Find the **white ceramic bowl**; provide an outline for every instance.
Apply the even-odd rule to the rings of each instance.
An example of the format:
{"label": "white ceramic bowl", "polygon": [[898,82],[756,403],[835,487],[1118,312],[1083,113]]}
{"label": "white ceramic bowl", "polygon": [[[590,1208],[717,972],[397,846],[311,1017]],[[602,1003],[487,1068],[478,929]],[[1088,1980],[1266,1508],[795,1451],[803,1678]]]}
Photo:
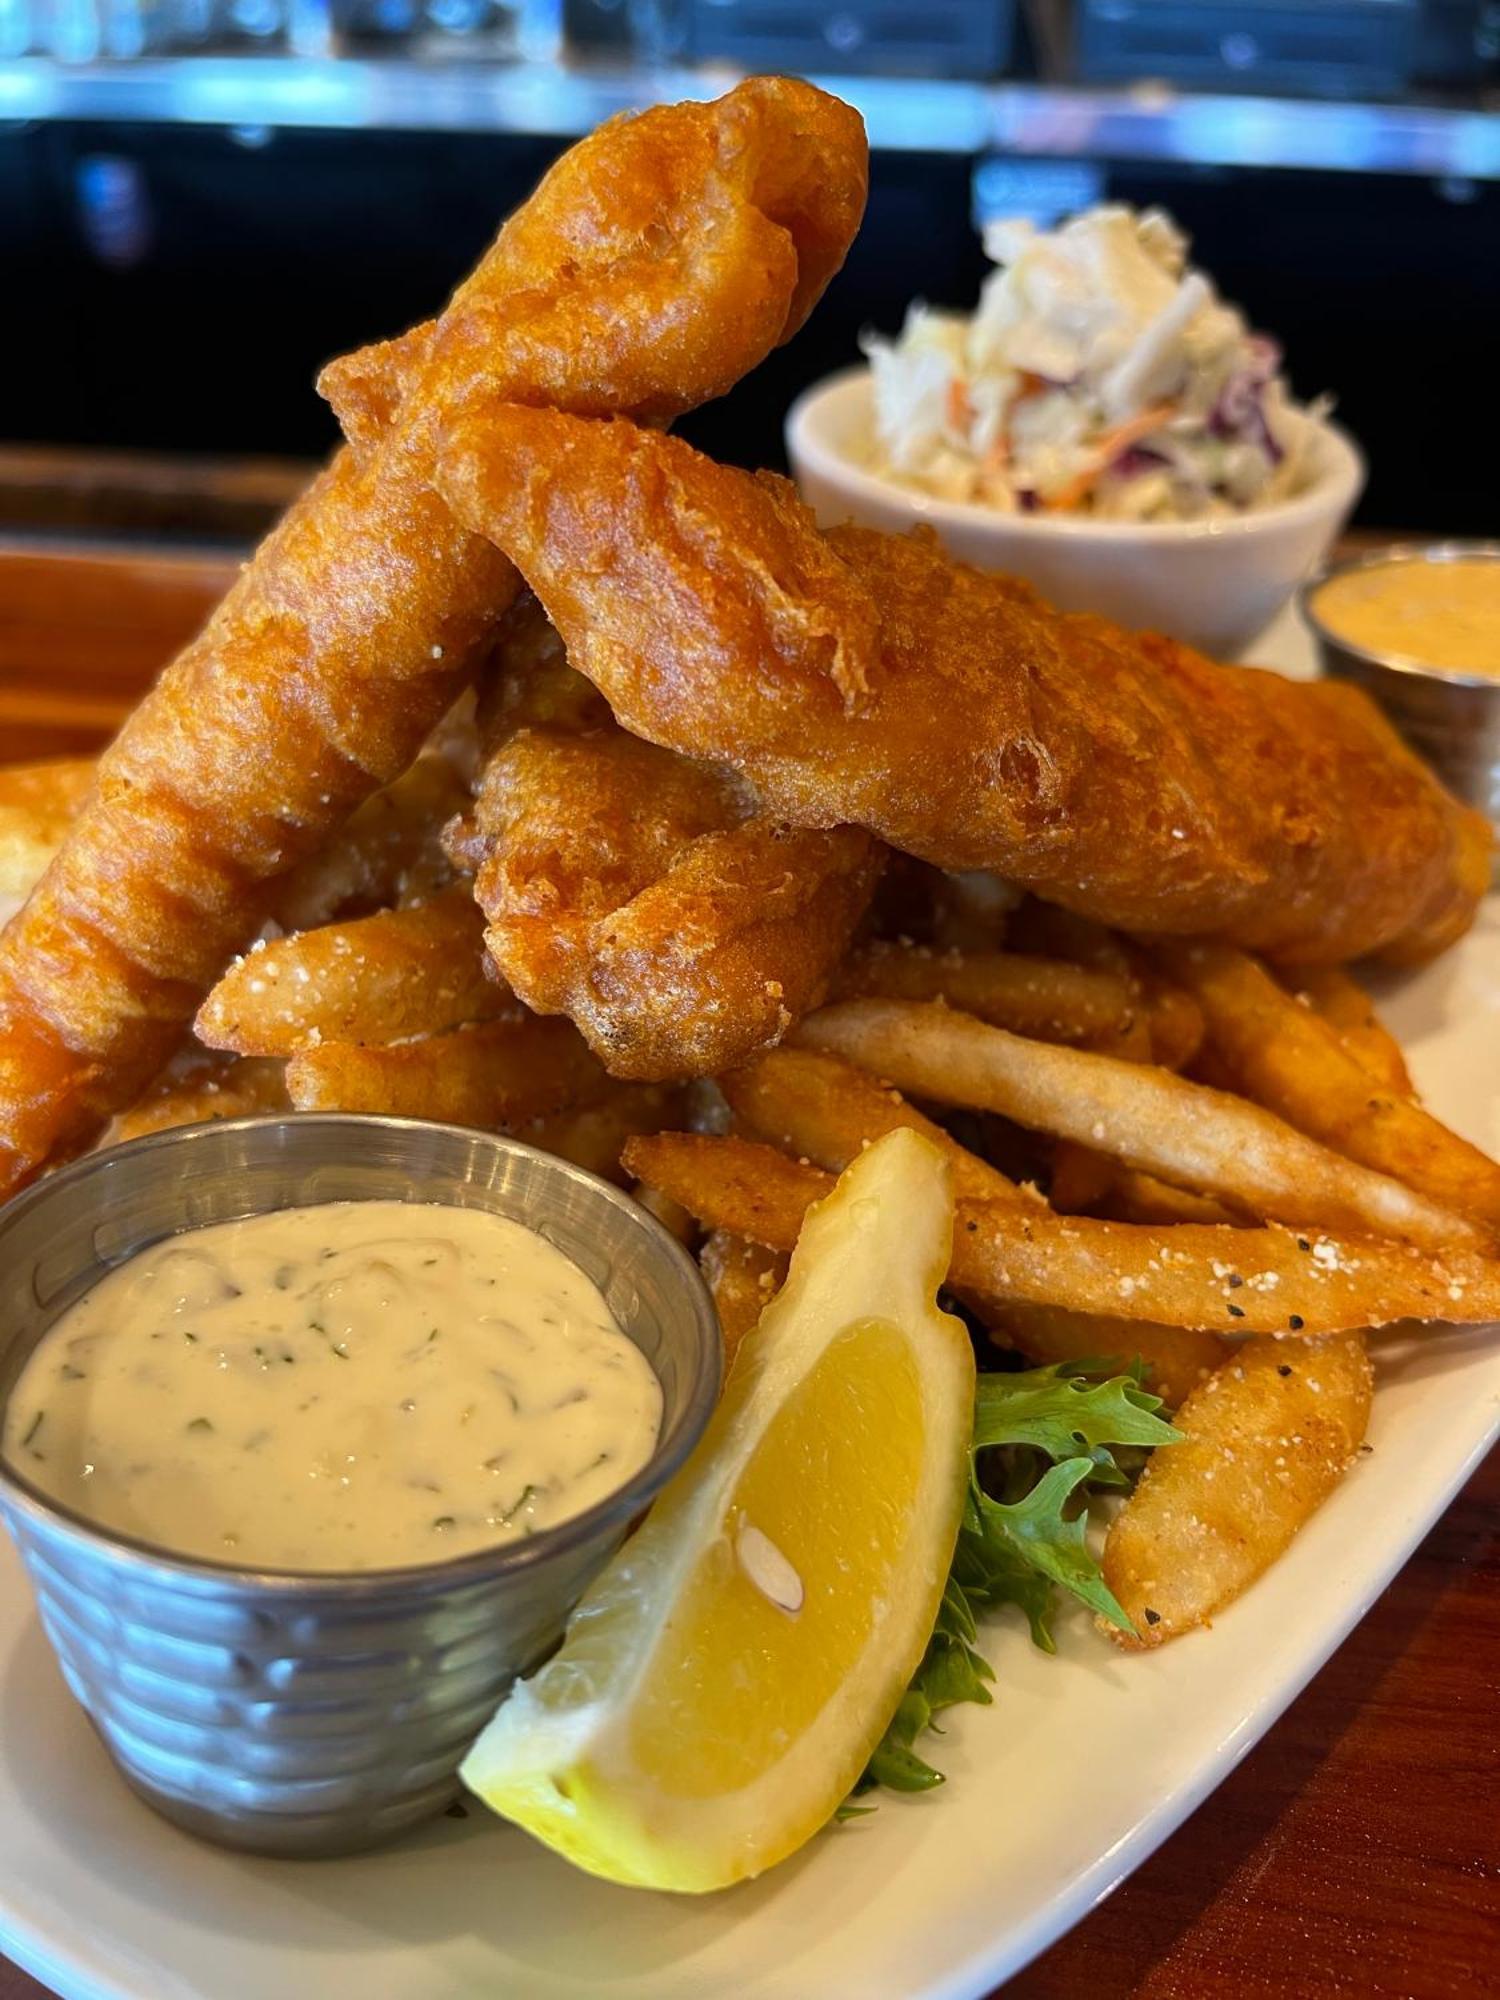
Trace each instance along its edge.
{"label": "white ceramic bowl", "polygon": [[1002,514],[979,505],[935,500],[866,470],[864,462],[874,430],[869,369],[860,366],[829,378],[804,393],[789,413],[785,430],[789,459],[802,492],[824,527],[848,520],[896,533],[928,522],[952,554],[980,568],[1022,576],[1062,610],[1097,612],[1129,627],[1163,630],[1221,658],[1237,654],[1262,632],[1306,576],[1322,562],[1359,496],[1366,470],[1353,441],[1331,424],[1316,424],[1313,483],[1296,497],[1232,518],[1199,523],[1114,523],[1073,516]]}

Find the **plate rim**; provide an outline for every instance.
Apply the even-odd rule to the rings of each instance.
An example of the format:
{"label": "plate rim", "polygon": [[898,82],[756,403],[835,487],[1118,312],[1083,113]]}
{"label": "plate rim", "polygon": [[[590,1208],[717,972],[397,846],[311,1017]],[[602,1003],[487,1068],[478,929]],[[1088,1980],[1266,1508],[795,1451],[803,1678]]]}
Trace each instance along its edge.
{"label": "plate rim", "polygon": [[[1466,1415],[1456,1414],[1446,1428],[1459,1452],[1423,1490],[1421,1502],[1397,1522],[1375,1561],[1361,1568],[1333,1616],[1311,1633],[1303,1652],[1218,1735],[1211,1748],[1147,1804],[1115,1838],[1047,1892],[1024,1917],[960,1953],[907,1992],[906,2000],[981,2000],[998,1985],[1015,1976],[1105,1900],[1175,1832],[1275,1725],[1369,1612],[1500,1438],[1500,1394],[1481,1394]],[[0,1953],[67,2000],[213,2000],[210,1990],[196,1983],[197,1968],[183,1974],[162,1963],[151,1967],[154,1984],[144,1985],[130,1960],[130,1932],[75,1925],[64,1931],[54,1916],[36,1917],[0,1876]],[[1299,677],[1307,672],[1302,633],[1293,618],[1281,619],[1256,650],[1262,655],[1288,653],[1275,664]],[[1491,898],[1491,951],[1500,952],[1500,897]],[[18,1630],[36,1621],[29,1599],[13,1608]],[[0,1774],[0,1796],[11,1789]],[[1486,1330],[1475,1328],[1476,1346]]]}

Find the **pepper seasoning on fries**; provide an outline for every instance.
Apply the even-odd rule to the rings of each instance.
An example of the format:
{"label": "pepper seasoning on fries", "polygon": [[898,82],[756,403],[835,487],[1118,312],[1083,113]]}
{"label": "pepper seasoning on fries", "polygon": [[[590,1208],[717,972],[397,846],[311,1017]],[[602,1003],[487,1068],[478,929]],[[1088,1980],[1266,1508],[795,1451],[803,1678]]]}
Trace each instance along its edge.
{"label": "pepper seasoning on fries", "polygon": [[[832,1003],[794,1029],[792,1040],[717,1079],[720,1136],[672,1131],[688,1121],[679,1086],[614,1081],[566,1021],[531,1015],[489,964],[461,843],[444,834],[468,798],[460,772],[480,766],[466,715],[403,777],[374,797],[280,892],[281,924],[226,970],[199,1010],[196,1035],[108,1136],[118,1141],[174,1122],[295,1107],[415,1113],[507,1128],[621,1181],[636,1174],[685,1230],[706,1229],[701,1253],[731,1353],[779,1286],[804,1210],[862,1147],[900,1124],[925,1132],[949,1157],[961,1211],[950,1284],[998,1344],[1041,1366],[1088,1353],[1134,1361],[1177,1414],[1185,1443],[1160,1450],[1109,1533],[1103,1574],[1147,1647],[1207,1622],[1275,1558],[1356,1455],[1368,1413],[1370,1373],[1361,1327],[1404,1315],[1470,1320],[1500,1314],[1500,1273],[1489,1234],[1500,1170],[1416,1105],[1399,1051],[1348,973],[1320,973],[1284,987],[1247,954],[1186,944],[1138,943],[1041,905],[965,884],[973,908],[1007,912],[978,946],[935,948],[885,934],[878,908],[832,975]],[[0,853],[22,891],[90,780],[88,765],[72,763],[0,775]],[[1006,1156],[1033,1162],[1029,1185],[984,1158],[976,1111],[1013,1134]],[[925,878],[936,924],[948,921],[947,877],[912,868],[901,885],[904,921]],[[1183,1063],[1216,1075],[1218,1090],[1173,1072]],[[963,1137],[906,1101],[903,1090],[935,1108]]]}
{"label": "pepper seasoning on fries", "polygon": [[[83,812],[63,942],[47,891],[7,939],[7,1091],[37,1130],[0,1146],[0,1179],[18,1180],[115,1110],[110,1139],[233,1114],[358,1110],[501,1128],[627,1185],[700,1255],[731,1355],[781,1284],[805,1214],[867,1145],[911,1127],[941,1152],[958,1205],[948,1284],[984,1345],[1042,1367],[1111,1356],[1175,1409],[1182,1442],[1160,1445],[1110,1530],[1103,1571],[1137,1646],[1157,1645],[1214,1617],[1282,1551],[1357,1455],[1371,1407],[1370,1329],[1401,1319],[1465,1325],[1500,1317],[1500,1168],[1419,1105],[1401,1053],[1345,967],[1280,968],[1224,941],[1436,949],[1469,921],[1489,864],[1484,834],[1346,691],[1293,691],[1091,620],[1062,620],[1022,585],[956,568],[930,543],[819,531],[783,485],[744,479],[609,411],[657,424],[724,387],[798,325],[848,246],[864,191],[858,119],[807,86],[761,80],[720,103],[619,122],[557,168],[440,321],[333,365],[324,380],[351,443],[130,734],[120,755],[0,771],[0,903],[27,897]],[[1210,765],[1247,728],[1292,740],[1315,723],[1331,770],[1325,840],[1281,841],[1280,799],[1238,822]],[[126,871],[148,914],[81,1022],[64,1023],[70,935],[96,937],[143,772],[163,842]],[[1194,836],[1157,826],[1154,865],[1122,853],[1110,813],[1050,787],[1060,768],[1094,776],[1109,762],[1113,802],[1149,800],[1161,766],[1189,799]],[[254,607],[314,577],[328,583],[298,644],[236,666]],[[1362,775],[1374,763],[1399,792],[1407,842],[1365,871]],[[972,763],[969,669],[1006,680],[986,763]],[[1075,661],[1128,700],[1071,705]],[[1137,934],[1189,908],[1212,940]],[[355,559],[394,591],[372,629]],[[315,710],[327,781],[294,754]],[[633,226],[584,231],[625,187]],[[565,257],[563,221],[591,243],[585,282]],[[685,615],[653,652],[662,604]],[[1093,914],[1022,893],[1020,878]]]}

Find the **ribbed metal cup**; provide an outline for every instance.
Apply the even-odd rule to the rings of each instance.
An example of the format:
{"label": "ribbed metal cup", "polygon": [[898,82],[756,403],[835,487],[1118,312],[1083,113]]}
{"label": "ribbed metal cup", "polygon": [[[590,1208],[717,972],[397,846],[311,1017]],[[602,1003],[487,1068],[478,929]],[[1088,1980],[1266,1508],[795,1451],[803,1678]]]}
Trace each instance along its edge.
{"label": "ribbed metal cup", "polygon": [[1457,796],[1487,815],[1500,832],[1500,660],[1495,678],[1436,668],[1394,652],[1377,652],[1351,644],[1323,623],[1316,609],[1317,592],[1334,576],[1400,563],[1437,563],[1478,560],[1500,565],[1500,543],[1451,542],[1425,546],[1401,546],[1325,569],[1302,586],[1301,609],[1317,640],[1326,674],[1358,683]]}
{"label": "ribbed metal cup", "polygon": [[228,1122],[168,1131],[81,1160],[0,1209],[0,1402],[49,1326],[109,1269],[169,1234],[291,1206],[387,1198],[485,1209],[532,1226],[597,1283],[619,1325],[649,1359],[663,1389],[663,1424],[652,1460],[624,1488],[583,1515],[522,1541],[419,1568],[330,1574],[254,1571],[176,1556],[98,1527],[44,1496],[14,1467],[0,1463],[0,1511],[21,1552],[62,1671],[130,1785],[173,1822],[222,1843],[279,1855],[331,1855],[370,1846],[441,1810],[457,1792],[456,1766],[513,1679],[547,1654],[584,1587],[700,1436],[718,1393],[722,1351],[714,1310],[692,1259],[640,1206],[586,1172],[503,1137],[404,1119],[307,1116]]}

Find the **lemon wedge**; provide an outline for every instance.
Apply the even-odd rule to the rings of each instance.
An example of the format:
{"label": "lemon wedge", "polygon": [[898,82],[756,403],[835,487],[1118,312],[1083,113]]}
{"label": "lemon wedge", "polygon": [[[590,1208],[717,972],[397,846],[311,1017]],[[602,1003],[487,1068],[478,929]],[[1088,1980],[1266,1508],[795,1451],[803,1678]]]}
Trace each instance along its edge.
{"label": "lemon wedge", "polygon": [[795,1850],[827,1822],[859,1776],[917,1666],[934,1624],[961,1517],[972,1421],[975,1365],[963,1323],[937,1309],[934,1296],[949,1262],[953,1211],[947,1163],[928,1140],[902,1129],[870,1146],[806,1218],[785,1286],[742,1345],[723,1400],[696,1452],[576,1610],[559,1653],[512,1691],[461,1767],[464,1780],[486,1803],[585,1869],[616,1882],[682,1891],[710,1891],[756,1875]]}

